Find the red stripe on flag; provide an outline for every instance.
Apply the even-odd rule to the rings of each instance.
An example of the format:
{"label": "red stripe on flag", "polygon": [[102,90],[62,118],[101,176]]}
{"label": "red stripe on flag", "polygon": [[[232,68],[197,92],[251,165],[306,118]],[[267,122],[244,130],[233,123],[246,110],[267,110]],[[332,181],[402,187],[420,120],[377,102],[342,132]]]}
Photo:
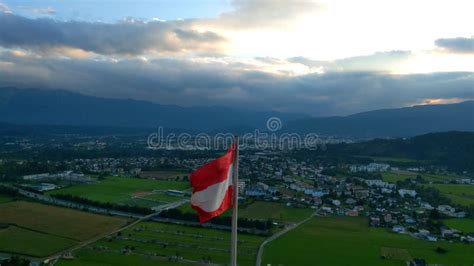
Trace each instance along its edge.
{"label": "red stripe on flag", "polygon": [[227,177],[229,169],[233,161],[234,157],[235,144],[233,144],[224,155],[206,164],[191,174],[190,179],[191,184],[193,188],[193,193],[199,191],[203,190],[212,185],[224,181]]}

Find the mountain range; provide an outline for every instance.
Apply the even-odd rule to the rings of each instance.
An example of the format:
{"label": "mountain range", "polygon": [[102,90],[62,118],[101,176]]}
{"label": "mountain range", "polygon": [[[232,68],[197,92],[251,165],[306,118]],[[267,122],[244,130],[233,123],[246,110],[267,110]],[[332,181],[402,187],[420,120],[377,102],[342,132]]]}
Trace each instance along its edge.
{"label": "mountain range", "polygon": [[255,128],[265,128],[267,119],[274,116],[278,117],[283,121],[287,121],[310,116],[301,114],[282,113],[269,111],[253,111],[242,109],[236,109],[216,106],[202,107],[182,107],[174,105],[164,105],[129,99],[111,99],[88,96],[62,90],[52,90],[0,88],[0,122],[27,125],[52,125],[124,127],[147,128],[156,128],[160,126],[168,129],[173,128],[208,131],[217,129],[250,127]]}
{"label": "mountain range", "polygon": [[459,103],[452,104],[422,105],[402,108],[378,110],[354,114],[348,116],[328,117],[301,119],[289,122],[285,128],[288,131],[293,131],[301,133],[306,133],[315,132],[322,135],[333,135],[362,138],[387,137],[409,137],[434,132],[440,132],[457,130],[460,131],[474,131],[474,101],[466,101]]}
{"label": "mountain range", "polygon": [[425,105],[393,109],[376,110],[345,116],[323,117],[313,117],[303,114],[248,110],[216,106],[190,107],[183,107],[175,105],[164,105],[143,101],[128,99],[111,99],[88,96],[64,90],[18,89],[10,88],[0,88],[0,122],[18,125],[32,125],[123,128],[156,128],[160,126],[166,129],[175,129],[197,131],[216,132],[220,130],[226,132],[237,132],[250,131],[254,129],[266,129],[266,121],[271,117],[277,117],[282,120],[283,128],[280,132],[308,133],[312,132],[322,135],[335,135],[343,137],[364,138],[387,137],[408,137],[433,132],[438,132],[455,130],[462,131],[474,131],[474,101],[469,101],[453,104]]}

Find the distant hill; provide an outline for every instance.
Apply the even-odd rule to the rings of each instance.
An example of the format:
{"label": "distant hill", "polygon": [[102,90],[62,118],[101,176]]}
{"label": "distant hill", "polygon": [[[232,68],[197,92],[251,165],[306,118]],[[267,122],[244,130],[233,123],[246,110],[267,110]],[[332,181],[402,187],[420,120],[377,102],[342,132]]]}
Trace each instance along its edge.
{"label": "distant hill", "polygon": [[474,101],[467,101],[455,104],[426,105],[395,109],[389,109],[370,111],[342,117],[329,117],[302,119],[290,122],[284,126],[285,130],[294,132],[307,133],[312,132],[323,135],[336,135],[348,137],[366,138],[383,137],[406,137],[424,134],[432,132],[439,132],[455,130],[462,131],[474,131]]}
{"label": "distant hill", "polygon": [[230,108],[213,106],[209,107],[182,107],[174,105],[162,105],[149,102],[126,99],[108,99],[82,95],[77,93],[59,90],[0,88],[0,122],[24,125],[56,125],[79,126],[129,127],[144,128],[156,128],[160,125],[166,129],[173,128],[201,130],[213,130],[225,128],[238,128],[242,127],[265,128],[267,119],[273,116],[277,116],[283,121],[310,117],[306,115],[271,112],[242,110]]}
{"label": "distant hill", "polygon": [[386,157],[406,158],[411,159],[428,161],[434,164],[447,166],[453,170],[465,170],[474,171],[474,132],[466,132],[450,131],[452,132],[434,133],[427,134],[405,139],[376,139],[364,142],[348,144],[339,144],[328,147],[328,152],[335,154]]}

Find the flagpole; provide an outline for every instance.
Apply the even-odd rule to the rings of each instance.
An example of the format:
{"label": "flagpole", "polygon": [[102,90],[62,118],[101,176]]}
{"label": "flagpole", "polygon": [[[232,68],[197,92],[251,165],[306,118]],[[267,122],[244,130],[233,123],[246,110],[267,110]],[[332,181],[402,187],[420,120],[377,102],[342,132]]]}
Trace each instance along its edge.
{"label": "flagpole", "polygon": [[239,136],[234,136],[235,151],[233,161],[233,192],[234,190],[233,197],[233,205],[232,224],[231,247],[231,266],[237,266],[237,231],[238,209],[238,172],[239,142]]}

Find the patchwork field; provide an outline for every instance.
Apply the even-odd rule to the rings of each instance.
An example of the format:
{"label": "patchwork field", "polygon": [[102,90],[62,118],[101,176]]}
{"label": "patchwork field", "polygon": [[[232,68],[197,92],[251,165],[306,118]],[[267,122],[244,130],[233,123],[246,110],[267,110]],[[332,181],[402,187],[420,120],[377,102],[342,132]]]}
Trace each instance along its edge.
{"label": "patchwork field", "polygon": [[239,210],[239,217],[249,218],[254,219],[271,219],[275,221],[284,222],[297,222],[302,220],[310,216],[313,210],[305,208],[305,209],[289,207],[282,203],[257,201]]}
{"label": "patchwork field", "polygon": [[3,203],[9,202],[13,200],[13,198],[9,196],[1,194],[0,195],[0,204]]}
{"label": "patchwork field", "polygon": [[178,177],[181,178],[184,176],[188,176],[189,174],[183,171],[144,171],[140,173],[141,178],[142,177],[151,178],[166,180],[175,179]]}
{"label": "patchwork field", "polygon": [[[313,210],[308,208],[304,209],[289,207],[282,203],[260,201],[256,201],[246,206],[239,206],[239,218],[245,218],[266,220],[270,219],[274,221],[292,223],[300,221],[310,216]],[[178,208],[184,212],[195,212],[188,203]],[[231,216],[232,214],[231,209],[222,214],[224,216]]]}
{"label": "patchwork field", "polygon": [[99,215],[63,208],[23,201],[15,201],[11,202],[0,204],[0,224],[4,225],[0,228],[0,251],[9,252],[42,257],[61,250],[78,243],[78,242],[109,232],[126,224],[125,219]]}
{"label": "patchwork field", "polygon": [[410,178],[414,179],[418,175],[422,176],[421,177],[429,182],[442,182],[452,180],[460,177],[453,175],[439,175],[420,173],[405,171],[397,171],[395,172],[386,172],[382,173],[383,180],[388,182],[395,183],[398,181],[401,181]]}
{"label": "patchwork field", "polygon": [[145,207],[155,206],[160,204],[159,202],[155,203],[152,201],[134,201],[132,198],[145,196],[154,190],[162,190],[164,191],[169,189],[184,190],[190,187],[189,182],[175,181],[168,181],[145,179],[118,177],[107,177],[106,179],[93,184],[88,184],[73,186],[49,192],[50,195],[59,194],[67,194],[79,196],[92,200],[103,202],[107,202],[125,204],[134,204]]}
{"label": "patchwork field", "polygon": [[[59,265],[96,265],[100,264],[117,265],[177,265],[181,264],[188,265],[193,262],[202,262],[206,259],[212,263],[224,264],[229,262],[230,246],[230,232],[204,228],[148,222],[144,222],[124,231],[121,235],[99,241],[78,251],[73,260],[61,260]],[[239,265],[254,265],[258,248],[264,237],[239,234]],[[176,262],[168,261],[175,256],[181,258]]]}
{"label": "patchwork field", "polygon": [[470,233],[474,233],[474,219],[447,219],[443,221],[445,225],[446,225],[451,228],[453,228],[459,230],[463,232]]}
{"label": "patchwork field", "polygon": [[443,194],[450,199],[455,203],[461,205],[465,206],[474,205],[474,186],[472,185],[450,184],[433,184],[435,185],[431,185],[431,186],[436,188],[437,189]]}
{"label": "patchwork field", "polygon": [[42,257],[67,248],[77,243],[77,241],[62,237],[51,235],[13,226],[9,226],[0,230],[0,251],[12,253],[29,255],[31,256]]}
{"label": "patchwork field", "polygon": [[[405,260],[413,258],[422,258],[431,264],[437,263],[445,265],[472,265],[474,261],[474,245],[467,245],[459,243],[454,244],[443,242],[434,243],[420,240],[404,235],[400,235],[388,232],[384,229],[378,228],[368,228],[366,218],[322,218],[318,217],[313,219],[278,239],[268,244],[264,252],[263,265],[346,265],[405,265]],[[449,251],[443,255],[435,252],[436,247],[441,247]]]}

